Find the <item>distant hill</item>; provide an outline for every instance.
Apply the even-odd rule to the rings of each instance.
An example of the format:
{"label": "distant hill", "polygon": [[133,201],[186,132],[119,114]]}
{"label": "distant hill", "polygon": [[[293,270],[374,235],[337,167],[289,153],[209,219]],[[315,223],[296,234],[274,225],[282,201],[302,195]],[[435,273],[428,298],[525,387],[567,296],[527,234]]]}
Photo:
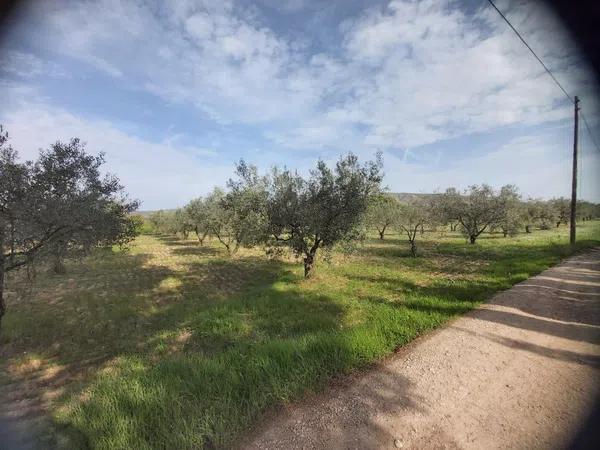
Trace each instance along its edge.
{"label": "distant hill", "polygon": [[428,199],[435,196],[440,194],[428,193],[408,193],[404,192],[400,193],[396,193],[390,192],[389,195],[396,197],[399,201],[403,203],[419,199]]}
{"label": "distant hill", "polygon": [[[144,217],[147,217],[154,213],[159,211],[160,210],[141,210],[139,211],[135,211],[134,215],[135,214],[140,215]],[[169,209],[164,209],[160,211],[171,212],[176,210],[176,208],[173,208]]]}

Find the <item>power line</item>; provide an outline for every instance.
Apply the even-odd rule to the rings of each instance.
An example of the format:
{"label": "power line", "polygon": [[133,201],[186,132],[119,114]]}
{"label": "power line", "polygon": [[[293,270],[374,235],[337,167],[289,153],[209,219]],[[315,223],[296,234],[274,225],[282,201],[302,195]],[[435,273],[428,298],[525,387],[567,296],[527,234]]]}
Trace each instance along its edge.
{"label": "power line", "polygon": [[[556,84],[561,90],[571,103],[574,103],[574,99],[567,92],[554,75],[541,59],[529,45],[522,36],[515,28],[502,12],[499,10],[492,0],[488,0],[489,4],[493,7],[515,33],[521,41],[529,50],[542,66]],[[587,131],[589,135],[592,142],[598,151],[600,152],[600,147],[595,139],[588,122],[585,116],[582,111],[580,111],[583,120]]]}
{"label": "power line", "polygon": [[594,145],[599,152],[600,152],[600,148],[596,140],[595,139],[587,120],[582,110],[581,112],[580,110],[582,118],[584,122],[584,124],[587,130],[591,140]]}
{"label": "power line", "polygon": [[521,35],[510,22],[500,10],[495,5],[492,0],[487,0],[490,4],[500,15],[509,26],[512,29],[522,42],[530,51],[562,91],[571,103],[575,103],[573,99],[567,92],[545,64],[535,52],[524,39]]}
{"label": "power line", "polygon": [[[583,170],[582,172],[583,167],[584,151],[584,147],[583,143],[584,139],[581,139],[578,143],[579,148],[578,167],[578,189],[577,193],[579,198],[582,198],[582,188]],[[580,123],[578,123],[578,134],[580,129]],[[581,114],[581,109],[580,112]]]}

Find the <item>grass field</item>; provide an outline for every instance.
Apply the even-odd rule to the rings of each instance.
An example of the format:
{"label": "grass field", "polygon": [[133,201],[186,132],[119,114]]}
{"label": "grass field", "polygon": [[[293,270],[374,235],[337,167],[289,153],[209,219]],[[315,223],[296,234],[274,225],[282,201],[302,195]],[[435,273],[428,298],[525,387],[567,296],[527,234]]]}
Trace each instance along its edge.
{"label": "grass field", "polygon": [[[1,393],[6,406],[49,412],[54,427],[41,436],[47,445],[116,449],[228,447],[270,408],[300,397],[305,391],[322,389],[332,377],[365,367],[421,334],[470,309],[489,296],[547,268],[569,254],[567,228],[509,238],[486,234],[472,247],[456,234],[425,233],[418,258],[409,258],[407,243],[392,235],[382,242],[373,238],[351,255],[334,253],[331,263],[319,262],[314,279],[304,280],[300,263],[269,260],[259,251],[245,251],[230,260],[214,242],[200,248],[196,242],[156,236],[140,236],[128,252],[102,251],[79,262],[70,262],[65,277],[39,273],[32,289],[16,278],[9,280],[9,309],[0,335]],[[579,229],[578,249],[600,244],[600,222],[585,222]]]}

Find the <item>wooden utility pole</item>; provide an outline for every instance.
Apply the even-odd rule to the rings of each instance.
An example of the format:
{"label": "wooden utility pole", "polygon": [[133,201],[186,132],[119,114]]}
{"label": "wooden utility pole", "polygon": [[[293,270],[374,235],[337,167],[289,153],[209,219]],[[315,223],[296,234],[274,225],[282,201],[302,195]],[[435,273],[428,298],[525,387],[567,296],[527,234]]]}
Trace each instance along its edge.
{"label": "wooden utility pole", "polygon": [[572,182],[571,204],[570,215],[570,243],[573,247],[576,241],[576,212],[577,190],[577,174],[578,152],[578,125],[579,99],[576,95],[574,98],[574,132],[573,155]]}

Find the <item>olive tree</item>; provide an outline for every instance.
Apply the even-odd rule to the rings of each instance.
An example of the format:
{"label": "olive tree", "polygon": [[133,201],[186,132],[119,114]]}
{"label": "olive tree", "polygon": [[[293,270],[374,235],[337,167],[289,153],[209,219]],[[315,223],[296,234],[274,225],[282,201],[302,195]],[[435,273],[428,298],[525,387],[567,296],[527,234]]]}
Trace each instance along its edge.
{"label": "olive tree", "polygon": [[148,217],[148,220],[151,226],[154,233],[168,233],[170,229],[170,223],[172,214],[166,211],[162,210],[152,212]]}
{"label": "olive tree", "polygon": [[224,246],[228,254],[236,253],[238,247],[235,239],[235,235],[232,224],[233,220],[231,211],[227,211],[223,206],[224,200],[226,194],[224,190],[217,187],[215,187],[211,193],[205,198],[206,218],[206,225],[210,234],[217,238],[218,242]]}
{"label": "olive tree", "polygon": [[584,200],[578,200],[576,205],[578,206],[576,210],[577,214],[577,218],[583,221],[590,220],[597,216],[598,210],[598,205]]}
{"label": "olive tree", "polygon": [[235,242],[236,247],[251,247],[264,242],[268,234],[267,209],[269,178],[265,176],[259,176],[257,168],[241,160],[236,167],[236,178],[230,179],[227,184],[228,191],[221,203],[229,218],[231,231]]}
{"label": "olive tree", "polygon": [[7,309],[3,297],[5,273],[35,262],[55,259],[54,263],[60,265],[65,256],[72,253],[86,251],[97,245],[125,244],[137,234],[137,225],[130,215],[138,206],[137,201],[128,201],[118,180],[115,176],[101,176],[100,168],[104,161],[103,155],[95,156],[87,154],[83,144],[76,138],[67,143],[56,142],[47,150],[42,150],[36,162],[19,162],[17,152],[6,144],[8,137],[0,128],[0,249],[0,320]]}
{"label": "olive tree", "polygon": [[395,197],[387,194],[380,194],[372,197],[367,210],[367,224],[377,230],[380,239],[383,240],[389,227],[393,225],[397,219],[399,203]]}
{"label": "olive tree", "polygon": [[180,208],[173,210],[161,210],[153,212],[148,218],[153,230],[157,233],[174,235],[181,234],[185,240],[187,239],[190,232],[194,230],[193,222],[186,208]]}
{"label": "olive tree", "polygon": [[556,223],[560,223],[562,221],[559,216],[555,207],[551,201],[538,200],[535,202],[535,206],[537,209],[537,213],[536,222],[538,226],[541,230],[548,230]]}
{"label": "olive tree", "polygon": [[537,199],[529,199],[521,205],[521,218],[523,225],[524,223],[526,233],[531,233],[532,227],[536,226],[542,230],[548,230],[556,222],[557,218],[556,211],[553,205],[548,201]]}
{"label": "olive tree", "polygon": [[475,244],[476,240],[485,230],[498,225],[504,216],[506,200],[500,193],[495,192],[493,188],[485,184],[479,185],[475,185],[471,186],[462,193],[453,188],[447,189],[445,193],[440,196],[444,213],[447,218],[457,220],[461,225],[461,230],[468,239],[471,244]]}
{"label": "olive tree", "polygon": [[503,205],[502,215],[497,225],[497,226],[502,232],[504,237],[517,235],[523,224],[523,205],[521,201],[521,197],[516,186],[512,185],[506,185],[501,188],[500,195]]}
{"label": "olive tree", "polygon": [[219,188],[215,188],[201,203],[194,203],[196,213],[192,214],[201,226],[202,232],[216,237],[230,255],[236,253],[240,247],[250,247],[265,242],[268,231],[266,209],[268,177],[259,177],[256,167],[248,165],[242,160],[238,164],[236,168],[236,179],[230,179],[227,184],[229,188],[227,192]]}
{"label": "olive tree", "polygon": [[430,213],[430,220],[434,225],[449,226],[451,232],[456,231],[456,228],[459,224],[457,220],[455,212],[457,208],[456,202],[460,199],[460,193],[454,188],[452,187],[447,189],[444,193],[437,192],[427,199],[427,207]]}
{"label": "olive tree", "polygon": [[571,203],[570,200],[561,197],[552,199],[549,203],[554,210],[555,214],[555,221],[557,229],[561,224],[568,224],[570,217],[570,207]]}
{"label": "olive tree", "polygon": [[171,233],[174,234],[180,233],[184,239],[188,238],[190,232],[194,231],[194,225],[192,220],[188,213],[187,209],[183,208],[177,208],[172,215],[171,223]]}
{"label": "olive tree", "polygon": [[525,228],[525,233],[531,233],[532,227],[536,222],[538,218],[539,214],[539,208],[537,207],[536,200],[530,198],[525,201],[522,206],[521,211],[522,220]]}
{"label": "olive tree", "polygon": [[308,179],[288,170],[273,169],[270,179],[267,207],[268,226],[273,245],[286,245],[297,255],[303,257],[305,278],[311,277],[317,253],[320,248],[331,248],[337,243],[355,236],[369,204],[371,196],[379,193],[382,176],[381,172],[382,164],[380,154],[375,161],[361,165],[355,155],[349,154],[339,160],[332,171],[323,161],[318,161],[316,169],[312,170]]}
{"label": "olive tree", "polygon": [[417,253],[416,238],[417,240],[418,231],[424,227],[430,217],[430,212],[425,203],[421,200],[416,199],[403,204],[399,205],[399,209],[395,223],[401,233],[403,233],[407,236],[410,246],[411,256],[415,257]]}
{"label": "olive tree", "polygon": [[185,209],[190,221],[193,230],[196,235],[200,245],[203,245],[205,239],[210,233],[208,207],[205,199],[201,198],[192,199],[185,207]]}

